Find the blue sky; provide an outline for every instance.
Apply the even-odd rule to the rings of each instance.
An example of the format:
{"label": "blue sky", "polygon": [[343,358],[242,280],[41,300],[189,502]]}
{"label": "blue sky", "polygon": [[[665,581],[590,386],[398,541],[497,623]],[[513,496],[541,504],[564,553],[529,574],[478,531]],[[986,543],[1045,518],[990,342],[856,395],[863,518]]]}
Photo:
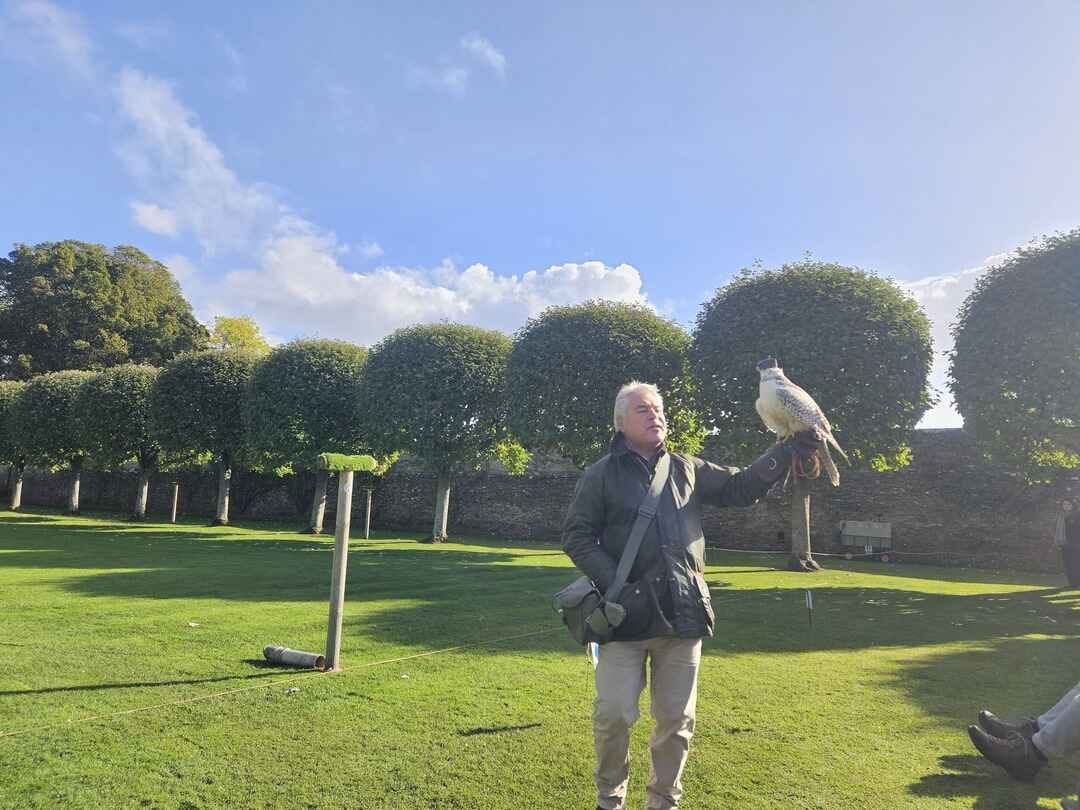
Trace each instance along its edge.
{"label": "blue sky", "polygon": [[[689,326],[706,296],[756,259],[770,266],[811,255],[872,270],[900,281],[927,307],[942,351],[954,311],[986,264],[1037,235],[1080,225],[1080,3],[845,3],[575,4],[95,3],[0,0],[0,172],[8,192],[0,220],[0,251],[14,244],[68,238],[138,246],[170,265],[201,318],[251,313],[274,340],[319,334],[370,344],[397,326],[449,318],[512,331],[547,305],[601,297],[644,302]],[[924,422],[932,427],[960,424],[946,400]]]}

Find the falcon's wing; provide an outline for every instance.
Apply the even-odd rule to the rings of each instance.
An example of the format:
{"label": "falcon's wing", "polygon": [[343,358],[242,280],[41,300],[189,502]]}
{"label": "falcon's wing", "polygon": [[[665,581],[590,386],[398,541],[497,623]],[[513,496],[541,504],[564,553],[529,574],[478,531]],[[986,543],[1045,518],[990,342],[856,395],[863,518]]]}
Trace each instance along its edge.
{"label": "falcon's wing", "polygon": [[827,432],[831,432],[831,427],[823,412],[811,396],[799,386],[792,384],[777,387],[776,394],[779,401],[792,417],[804,424],[803,430],[815,426],[823,428]]}

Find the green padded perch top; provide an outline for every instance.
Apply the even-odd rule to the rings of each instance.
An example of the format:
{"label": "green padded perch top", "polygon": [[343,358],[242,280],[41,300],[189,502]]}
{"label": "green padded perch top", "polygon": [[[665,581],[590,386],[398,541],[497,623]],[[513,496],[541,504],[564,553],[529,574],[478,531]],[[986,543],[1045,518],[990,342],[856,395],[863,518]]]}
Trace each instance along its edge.
{"label": "green padded perch top", "polygon": [[333,472],[343,472],[347,471],[360,472],[370,472],[375,470],[377,466],[376,459],[369,455],[349,455],[337,453],[323,453],[318,456],[318,469]]}

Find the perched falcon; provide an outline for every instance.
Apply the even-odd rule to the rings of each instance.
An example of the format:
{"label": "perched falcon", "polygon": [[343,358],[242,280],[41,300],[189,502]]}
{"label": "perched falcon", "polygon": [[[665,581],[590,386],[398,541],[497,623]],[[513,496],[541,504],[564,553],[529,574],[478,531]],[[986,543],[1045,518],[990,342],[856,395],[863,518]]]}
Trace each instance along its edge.
{"label": "perched falcon", "polygon": [[830,443],[847,462],[848,457],[833,436],[831,427],[821,408],[807,392],[787,378],[775,359],[770,357],[756,364],[760,374],[759,397],[754,405],[767,428],[783,440],[801,431],[816,429],[824,440],[822,447],[817,451],[816,455],[834,487],[839,485],[839,473],[829,451]]}

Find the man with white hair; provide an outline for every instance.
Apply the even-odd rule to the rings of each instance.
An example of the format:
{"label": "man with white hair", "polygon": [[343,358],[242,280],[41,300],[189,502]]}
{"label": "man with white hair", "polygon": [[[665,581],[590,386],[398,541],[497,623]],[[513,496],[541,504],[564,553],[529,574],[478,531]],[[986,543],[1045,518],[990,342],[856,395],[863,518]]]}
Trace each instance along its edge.
{"label": "man with white hair", "polygon": [[646,682],[646,662],[650,664],[651,706],[656,726],[650,741],[651,769],[647,787],[647,807],[653,810],[676,808],[682,795],[681,777],[695,723],[697,679],[703,637],[712,637],[715,618],[704,576],[704,537],[702,531],[702,505],[743,506],[754,504],[787,471],[794,455],[809,459],[824,443],[818,431],[805,431],[774,447],[745,469],[726,467],[665,450],[667,428],[662,397],[654,385],[633,381],[618,390],[614,408],[614,436],[609,453],[586,469],[578,483],[563,528],[563,548],[577,566],[606,594],[660,457],[669,456],[668,480],[637,554],[626,585],[614,600],[629,608],[612,641],[602,645],[596,672],[597,695],[593,714],[598,810],[625,810],[631,728],[639,716],[638,701]]}

